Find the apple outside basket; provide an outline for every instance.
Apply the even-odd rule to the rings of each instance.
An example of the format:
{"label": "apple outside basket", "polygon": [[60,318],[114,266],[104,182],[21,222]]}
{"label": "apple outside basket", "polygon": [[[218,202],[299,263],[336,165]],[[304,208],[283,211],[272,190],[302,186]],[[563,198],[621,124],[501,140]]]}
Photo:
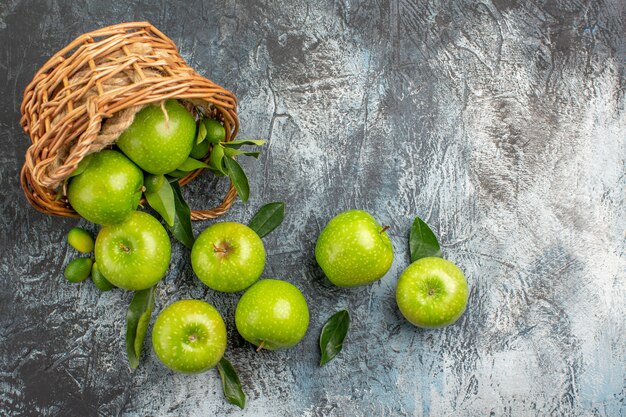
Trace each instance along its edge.
{"label": "apple outside basket", "polygon": [[[26,88],[21,106],[21,124],[33,143],[27,150],[20,178],[22,187],[29,202],[39,211],[48,214],[70,217],[80,217],[71,207],[66,196],[66,180],[85,156],[112,146],[121,134],[132,122],[136,113],[145,106],[171,99],[181,100],[193,113],[215,118],[224,124],[227,142],[236,136],[239,127],[236,96],[229,91],[196,73],[181,57],[174,42],[148,22],[130,22],[107,27],[81,35],[49,59]],[[237,194],[232,183],[220,206],[211,209],[191,211],[192,220],[204,220],[224,214],[231,206]],[[202,173],[200,168],[180,179],[179,184],[184,185]]]}

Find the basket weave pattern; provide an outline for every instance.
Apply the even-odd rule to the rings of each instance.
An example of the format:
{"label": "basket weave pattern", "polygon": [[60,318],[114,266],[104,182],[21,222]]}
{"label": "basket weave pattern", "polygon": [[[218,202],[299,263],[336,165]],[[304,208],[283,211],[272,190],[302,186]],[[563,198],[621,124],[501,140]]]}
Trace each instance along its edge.
{"label": "basket weave pattern", "polygon": [[[48,60],[26,88],[21,108],[21,124],[33,143],[27,151],[21,174],[21,184],[27,198],[36,209],[44,213],[62,216],[79,217],[69,204],[65,195],[65,181],[85,156],[111,146],[125,129],[132,123],[134,116],[143,106],[173,98],[181,100],[193,111],[222,121],[226,131],[226,141],[232,140],[237,134],[239,123],[236,111],[237,103],[235,95],[193,71],[180,56],[174,43],[157,29],[146,22],[133,22],[111,26],[82,35]],[[220,216],[231,206],[237,195],[232,184],[220,206],[207,210],[192,210],[192,219],[201,220]],[[185,184],[201,173],[197,170],[180,179],[180,185]]]}

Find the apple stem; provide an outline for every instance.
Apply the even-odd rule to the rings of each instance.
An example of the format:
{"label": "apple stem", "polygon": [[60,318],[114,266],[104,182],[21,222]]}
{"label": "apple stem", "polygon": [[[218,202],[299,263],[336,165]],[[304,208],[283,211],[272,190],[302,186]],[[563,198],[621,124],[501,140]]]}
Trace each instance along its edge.
{"label": "apple stem", "polygon": [[265,345],[265,341],[261,341],[261,342],[258,347],[257,346],[256,352],[260,352],[263,348]]}
{"label": "apple stem", "polygon": [[160,106],[162,111],[163,111],[165,118],[165,126],[169,131],[169,116],[164,104],[162,101]]}
{"label": "apple stem", "polygon": [[125,252],[129,252],[130,250],[127,246],[122,243],[119,244],[121,245],[119,245],[121,249]]}
{"label": "apple stem", "polygon": [[389,225],[385,225],[381,228],[383,229],[380,231],[381,234],[385,232],[386,230],[390,229],[390,226]]}

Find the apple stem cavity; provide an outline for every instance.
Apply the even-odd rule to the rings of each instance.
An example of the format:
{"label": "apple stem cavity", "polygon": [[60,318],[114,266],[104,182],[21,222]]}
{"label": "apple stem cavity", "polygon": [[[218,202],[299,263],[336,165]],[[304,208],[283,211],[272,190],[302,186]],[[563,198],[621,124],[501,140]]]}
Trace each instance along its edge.
{"label": "apple stem cavity", "polygon": [[130,252],[130,248],[126,245],[124,243],[120,243],[119,246],[123,251],[127,253]]}
{"label": "apple stem cavity", "polygon": [[214,252],[224,255],[228,254],[230,247],[226,242],[222,242],[218,244],[213,244]]}
{"label": "apple stem cavity", "polygon": [[382,227],[382,231],[381,229],[380,234],[384,233],[386,231],[391,228],[390,227],[389,225],[385,225]]}
{"label": "apple stem cavity", "polygon": [[264,347],[265,345],[265,341],[261,341],[261,342],[258,347],[257,346],[256,352],[260,352]]}

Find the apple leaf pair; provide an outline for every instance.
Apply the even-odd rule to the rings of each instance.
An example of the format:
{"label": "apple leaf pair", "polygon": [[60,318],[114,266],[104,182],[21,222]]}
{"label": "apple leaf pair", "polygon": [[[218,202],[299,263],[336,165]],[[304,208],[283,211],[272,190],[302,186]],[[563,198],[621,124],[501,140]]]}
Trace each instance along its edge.
{"label": "apple leaf pair", "polygon": [[173,236],[188,248],[191,249],[195,240],[191,224],[191,210],[182,195],[180,186],[176,180],[170,181],[163,179],[159,180],[156,176],[149,176],[146,181],[147,186],[145,193],[146,199],[151,207],[160,214]]}
{"label": "apple leaf pair", "polygon": [[143,343],[152,312],[155,300],[155,286],[141,291],[136,291],[129,306],[126,320],[127,324],[126,339],[126,349],[129,362],[132,369],[136,369],[139,364],[139,360]]}
{"label": "apple leaf pair", "polygon": [[239,155],[250,156],[258,158],[259,152],[240,151],[241,146],[248,145],[260,146],[267,142],[264,140],[234,140],[236,141],[214,143],[210,154],[208,167],[218,176],[228,176],[232,182],[239,196],[244,203],[248,200],[250,190],[247,176],[240,165],[234,158]]}

